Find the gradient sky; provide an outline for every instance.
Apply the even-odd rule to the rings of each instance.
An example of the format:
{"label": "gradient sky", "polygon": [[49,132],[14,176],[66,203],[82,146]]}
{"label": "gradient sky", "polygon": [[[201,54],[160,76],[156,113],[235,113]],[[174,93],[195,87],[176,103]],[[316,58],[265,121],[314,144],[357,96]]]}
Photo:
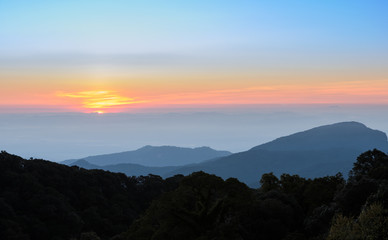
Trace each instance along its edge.
{"label": "gradient sky", "polygon": [[0,0],[0,112],[25,111],[42,111],[119,112],[142,108],[154,108],[178,105],[193,106],[212,106],[220,104],[311,104],[315,103],[346,104],[388,104],[388,2],[383,0],[268,1],[207,1],[203,0],[189,1],[180,0],[108,1],[93,0],[73,1],[26,1]]}

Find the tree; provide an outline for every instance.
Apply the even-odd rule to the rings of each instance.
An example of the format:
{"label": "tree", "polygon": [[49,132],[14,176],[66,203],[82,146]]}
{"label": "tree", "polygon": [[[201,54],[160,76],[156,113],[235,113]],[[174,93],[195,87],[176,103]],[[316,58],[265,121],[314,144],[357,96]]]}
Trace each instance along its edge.
{"label": "tree", "polygon": [[265,193],[260,193],[249,188],[244,184],[235,179],[229,179],[225,181],[218,177],[201,172],[196,172],[184,178],[177,189],[171,192],[167,192],[153,202],[151,206],[140,219],[134,222],[127,232],[117,239],[184,239],[188,240],[195,239],[232,239],[282,239],[289,233],[295,231],[299,222],[300,215],[297,207],[297,203],[286,195],[278,191],[269,191]]}
{"label": "tree", "polygon": [[384,153],[376,149],[374,149],[361,154],[357,159],[357,160],[354,164],[353,168],[350,173],[350,181],[358,181],[363,177],[367,177],[375,179],[388,179],[388,156]]}
{"label": "tree", "polygon": [[80,237],[80,240],[100,240],[100,237],[94,232],[84,232],[86,233],[82,233]]}
{"label": "tree", "polygon": [[388,221],[387,212],[380,203],[374,203],[363,210],[360,214],[357,219],[351,217],[347,217],[342,215],[337,215],[334,219],[328,235],[327,240],[359,240],[363,239],[370,240],[379,240],[388,239]]}
{"label": "tree", "polygon": [[270,173],[263,174],[261,179],[260,180],[261,188],[260,188],[263,192],[267,192],[271,190],[276,190],[280,188],[280,186],[279,179],[272,173],[274,172],[270,172]]}

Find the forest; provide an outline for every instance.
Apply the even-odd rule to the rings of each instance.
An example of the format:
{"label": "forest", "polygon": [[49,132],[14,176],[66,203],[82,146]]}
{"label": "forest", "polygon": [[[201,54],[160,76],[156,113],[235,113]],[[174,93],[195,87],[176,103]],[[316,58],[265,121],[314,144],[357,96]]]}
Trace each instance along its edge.
{"label": "forest", "polygon": [[310,179],[285,173],[278,177],[270,172],[257,177],[260,188],[250,188],[234,178],[225,179],[203,172],[195,172],[187,176],[179,175],[164,179],[156,175],[129,177],[123,174],[100,170],[88,170],[75,166],[71,167],[48,161],[37,159],[27,160],[3,151],[0,154],[0,239],[41,240],[47,239],[60,240],[88,240],[99,239],[103,240],[182,239],[188,240],[233,239],[297,240],[312,239],[320,240],[351,239],[388,239],[388,155],[375,149],[363,153],[356,159],[347,180],[339,173],[333,176]]}

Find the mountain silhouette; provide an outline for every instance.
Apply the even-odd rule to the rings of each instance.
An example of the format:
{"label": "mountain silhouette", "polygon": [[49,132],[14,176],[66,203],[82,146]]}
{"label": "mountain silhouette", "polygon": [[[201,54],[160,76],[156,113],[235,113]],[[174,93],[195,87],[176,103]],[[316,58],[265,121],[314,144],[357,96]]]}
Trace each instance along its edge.
{"label": "mountain silhouette", "polygon": [[128,176],[145,176],[149,174],[158,175],[162,176],[167,174],[172,171],[176,170],[179,166],[173,166],[155,167],[145,166],[138,164],[126,163],[116,164],[110,165],[100,166],[93,164],[90,163],[84,159],[82,159],[69,164],[72,166],[76,166],[87,169],[100,169],[112,172],[120,173],[124,173]]}
{"label": "mountain silhouette", "polygon": [[[193,172],[202,171],[220,176],[225,179],[233,177],[251,186],[258,186],[261,174],[272,172],[279,177],[282,173],[297,174],[303,177],[313,178],[336,174],[340,172],[346,177],[354,161],[361,153],[375,148],[385,152],[388,152],[388,143],[386,133],[371,129],[358,122],[342,122],[329,125],[322,126],[276,139],[270,142],[256,146],[247,151],[210,159],[201,158],[194,160],[193,156],[200,155],[183,155],[195,152],[199,149],[214,153],[220,153],[209,148],[187,149],[175,147],[155,147],[147,146],[135,151],[90,157],[70,163],[87,169],[101,169],[113,172],[121,172],[131,176],[135,176],[153,174],[168,177],[178,174],[188,175]],[[142,156],[135,160],[143,164],[126,163],[114,164],[114,162],[123,161],[125,156]],[[183,166],[167,166],[171,163],[194,162],[194,164],[187,164]],[[165,156],[175,156],[174,161],[169,161]],[[148,162],[142,163],[140,159],[146,159],[144,156],[148,157]],[[149,166],[144,166],[145,164],[159,163],[159,165]],[[97,164],[112,163],[101,167]],[[115,158],[116,155],[123,158]],[[220,152],[226,154],[229,152]]]}
{"label": "mountain silhouette", "polygon": [[387,134],[377,130],[373,130],[358,122],[343,122],[339,123],[318,127],[305,131],[282,137],[270,142],[254,147],[250,150],[188,166],[181,167],[163,176],[171,176],[178,173],[183,174],[189,174],[196,171],[202,171],[218,175],[226,179],[232,177],[237,178],[242,181],[251,186],[258,186],[261,174],[272,172],[278,176],[284,173],[297,174],[303,177],[315,178],[329,175],[333,175],[340,172],[346,176],[358,155],[367,150],[376,148],[387,153],[388,149]]}
{"label": "mountain silhouette", "polygon": [[[200,162],[211,159],[230,155],[231,153],[227,151],[218,151],[208,147],[186,148],[171,146],[146,146],[136,150],[103,155],[91,156],[84,158],[88,163],[100,166],[113,165],[126,163],[135,164],[139,164],[145,166],[159,167],[172,166],[181,166]],[[80,159],[73,159],[60,162],[67,165],[72,165]]]}
{"label": "mountain silhouette", "polygon": [[323,150],[340,148],[345,149],[349,149],[368,150],[372,147],[384,150],[388,150],[387,141],[387,137],[385,133],[380,131],[367,128],[364,124],[356,122],[342,122],[339,123],[317,127],[309,130],[297,133],[284,137],[279,138],[273,141],[252,148],[252,150],[257,150],[261,149],[266,150],[287,151],[312,150]]}

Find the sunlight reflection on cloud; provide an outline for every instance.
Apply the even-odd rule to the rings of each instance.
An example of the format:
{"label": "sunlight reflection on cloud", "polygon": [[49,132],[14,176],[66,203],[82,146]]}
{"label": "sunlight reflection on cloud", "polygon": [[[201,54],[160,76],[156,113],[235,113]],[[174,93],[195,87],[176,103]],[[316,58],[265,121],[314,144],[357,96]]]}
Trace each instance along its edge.
{"label": "sunlight reflection on cloud", "polygon": [[113,91],[80,91],[82,92],[68,93],[59,93],[58,96],[63,97],[73,98],[77,98],[82,99],[82,106],[87,109],[104,109],[122,107],[133,104],[145,102],[146,101],[140,101],[133,98],[122,96],[117,93]]}

